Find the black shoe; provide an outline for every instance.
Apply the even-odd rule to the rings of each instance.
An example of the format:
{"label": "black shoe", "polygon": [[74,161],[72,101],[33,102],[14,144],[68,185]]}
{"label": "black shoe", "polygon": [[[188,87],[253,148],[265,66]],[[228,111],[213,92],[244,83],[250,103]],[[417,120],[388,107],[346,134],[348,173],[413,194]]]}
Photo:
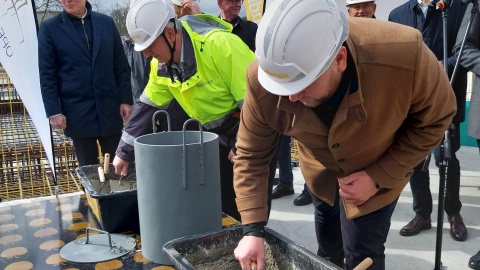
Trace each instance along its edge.
{"label": "black shoe", "polygon": [[289,187],[285,185],[279,185],[273,190],[272,195],[272,199],[275,199],[283,197],[283,196],[292,195],[294,194],[294,190],[293,187]]}
{"label": "black shoe", "polygon": [[453,239],[457,241],[465,241],[467,238],[467,233],[468,235],[467,229],[460,214],[458,213],[447,217],[450,223],[450,234]]}
{"label": "black shoe", "polygon": [[293,202],[294,205],[301,206],[307,205],[312,203],[312,198],[308,190],[304,189],[302,192]]}
{"label": "black shoe", "polygon": [[472,256],[469,261],[468,264],[469,267],[476,270],[480,270],[480,250],[476,255]]}
{"label": "black shoe", "polygon": [[431,228],[431,219],[426,219],[418,215],[416,215],[411,221],[400,230],[400,235],[405,236],[411,236],[419,234],[422,230],[426,230]]}

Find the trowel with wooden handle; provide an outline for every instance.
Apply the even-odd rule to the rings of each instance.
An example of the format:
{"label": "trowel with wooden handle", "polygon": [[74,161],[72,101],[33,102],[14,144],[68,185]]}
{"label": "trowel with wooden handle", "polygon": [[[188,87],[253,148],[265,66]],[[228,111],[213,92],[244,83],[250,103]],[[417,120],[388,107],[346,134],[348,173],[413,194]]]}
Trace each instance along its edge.
{"label": "trowel with wooden handle", "polygon": [[104,157],[104,173],[107,174],[108,174],[109,166],[110,158],[110,154],[108,153],[106,153]]}
{"label": "trowel with wooden handle", "polygon": [[98,167],[98,169],[99,181],[101,182],[101,186],[100,187],[99,192],[101,192],[101,190],[105,184],[105,176],[104,169],[102,167]]}

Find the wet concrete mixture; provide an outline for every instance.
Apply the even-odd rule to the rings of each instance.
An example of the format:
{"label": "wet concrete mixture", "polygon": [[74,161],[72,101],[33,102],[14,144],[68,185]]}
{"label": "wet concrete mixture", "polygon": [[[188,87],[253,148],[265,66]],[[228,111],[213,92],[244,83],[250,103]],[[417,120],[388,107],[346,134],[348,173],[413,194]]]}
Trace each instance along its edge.
{"label": "wet concrete mixture", "polygon": [[[204,249],[200,252],[193,254],[187,255],[186,258],[197,270],[223,270],[227,269],[232,270],[242,270],[239,263],[234,256],[234,250],[236,246],[236,243],[231,243],[226,245],[219,245],[212,249]],[[295,270],[292,261],[283,254],[278,251],[275,247],[265,243],[265,270]]]}
{"label": "wet concrete mixture", "polygon": [[109,166],[111,167],[105,175],[105,183],[103,186],[99,179],[98,170],[99,165],[97,166],[86,166],[81,169],[86,179],[85,180],[91,184],[96,193],[108,193],[124,191],[132,190],[136,189],[137,185],[136,173],[134,168],[129,168],[127,176],[122,176],[115,174],[113,166]]}

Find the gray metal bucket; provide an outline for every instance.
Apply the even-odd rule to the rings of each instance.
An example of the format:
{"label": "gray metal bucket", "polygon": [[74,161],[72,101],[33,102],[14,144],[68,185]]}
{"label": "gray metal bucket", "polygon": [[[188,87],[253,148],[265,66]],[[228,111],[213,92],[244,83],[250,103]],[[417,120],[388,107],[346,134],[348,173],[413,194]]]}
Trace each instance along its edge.
{"label": "gray metal bucket", "polygon": [[[193,118],[184,123],[184,131],[171,131],[140,136],[134,140],[140,230],[142,245],[142,253],[148,260],[161,264],[171,264],[170,259],[162,252],[163,246],[167,241],[184,236],[206,232],[217,231],[222,228],[221,221],[222,217],[221,202],[220,175],[218,138],[216,134],[202,131],[200,123]],[[200,131],[185,131],[185,127],[191,121],[197,121],[200,127]]]}

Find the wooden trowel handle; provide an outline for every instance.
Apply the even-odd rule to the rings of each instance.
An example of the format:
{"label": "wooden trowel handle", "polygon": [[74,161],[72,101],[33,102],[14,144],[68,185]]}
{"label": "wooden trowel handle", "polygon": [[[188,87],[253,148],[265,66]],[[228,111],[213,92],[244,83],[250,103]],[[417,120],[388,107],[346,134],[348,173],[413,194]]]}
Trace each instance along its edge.
{"label": "wooden trowel handle", "polygon": [[109,153],[106,153],[104,157],[104,173],[107,174],[109,169],[110,157]]}
{"label": "wooden trowel handle", "polygon": [[365,259],[352,270],[365,270],[372,265],[373,261],[371,258],[368,257]]}
{"label": "wooden trowel handle", "polygon": [[105,182],[105,176],[104,171],[102,167],[98,167],[98,173],[100,182],[103,183]]}

